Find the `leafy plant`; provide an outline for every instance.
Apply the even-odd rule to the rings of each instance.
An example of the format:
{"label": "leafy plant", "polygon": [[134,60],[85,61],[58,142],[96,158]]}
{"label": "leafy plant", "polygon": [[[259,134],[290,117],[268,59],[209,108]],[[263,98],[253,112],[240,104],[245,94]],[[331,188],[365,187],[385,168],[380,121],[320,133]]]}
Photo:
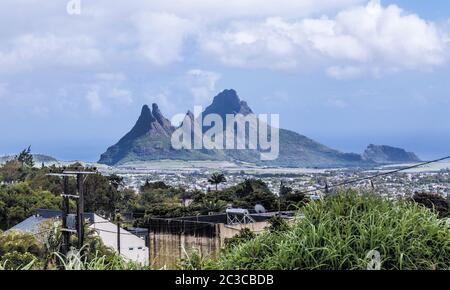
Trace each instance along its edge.
{"label": "leafy plant", "polygon": [[413,201],[426,207],[437,212],[440,217],[445,217],[450,216],[450,202],[445,198],[437,194],[427,193],[419,192],[421,193],[415,193],[412,198]]}
{"label": "leafy plant", "polygon": [[367,257],[370,251],[379,251],[380,257],[381,269],[396,270],[450,269],[450,229],[445,220],[440,220],[437,215],[417,204],[403,201],[389,200],[373,194],[357,194],[351,190],[327,197],[322,200],[307,204],[302,210],[305,217],[295,222],[289,230],[281,232],[266,232],[253,239],[225,252],[216,260],[210,260],[204,268],[211,269],[297,269],[348,270],[367,269],[369,261]]}
{"label": "leafy plant", "polygon": [[241,244],[249,241],[255,238],[256,238],[256,234],[249,229],[247,228],[245,228],[241,230],[239,234],[231,238],[226,238],[225,241],[225,247],[229,249],[237,246]]}
{"label": "leafy plant", "polygon": [[225,178],[224,174],[218,173],[214,173],[208,178],[208,182],[211,184],[215,185],[216,192],[218,189],[218,184],[225,182],[226,182],[226,176]]}

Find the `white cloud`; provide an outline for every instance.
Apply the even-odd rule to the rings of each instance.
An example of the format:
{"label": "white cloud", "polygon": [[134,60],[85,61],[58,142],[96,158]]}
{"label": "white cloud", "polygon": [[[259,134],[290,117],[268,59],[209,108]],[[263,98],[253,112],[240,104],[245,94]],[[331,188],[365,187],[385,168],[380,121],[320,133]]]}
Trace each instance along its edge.
{"label": "white cloud", "polygon": [[99,63],[102,59],[100,51],[95,46],[95,41],[88,36],[81,35],[77,36],[57,36],[53,34],[36,35],[34,34],[25,34],[17,37],[8,43],[4,43],[2,48],[0,48],[0,70],[8,72],[26,70],[32,70],[38,68],[43,68],[51,66],[74,67],[80,67]]}
{"label": "white cloud", "polygon": [[106,0],[83,1],[82,15],[78,16],[65,15],[65,5],[31,0],[5,0],[0,15],[5,23],[16,23],[18,8],[30,21],[8,27],[0,27],[0,72],[18,72],[44,68],[88,68],[96,74],[97,80],[124,81],[123,75],[107,75],[102,70],[132,70],[135,66],[160,67],[183,62],[190,66],[202,62],[216,61],[226,66],[249,68],[289,69],[316,68],[323,69],[328,75],[338,78],[356,77],[358,70],[363,74],[380,74],[387,71],[397,71],[405,69],[427,69],[444,64],[448,56],[450,39],[443,28],[432,22],[428,22],[413,14],[403,11],[396,5],[382,6],[378,1],[356,0],[319,1],[313,0],[235,0],[221,1],[199,0],[136,0],[111,2]]}
{"label": "white cloud", "polygon": [[139,42],[138,47],[138,52],[154,65],[162,66],[178,62],[183,60],[182,52],[183,52],[184,41],[188,35],[194,31],[195,25],[192,21],[181,18],[173,14],[161,13],[144,13],[135,18],[134,23],[136,26],[138,33]]}
{"label": "white cloud", "polygon": [[85,98],[89,106],[90,111],[94,113],[102,114],[106,114],[110,112],[113,106],[120,106],[129,105],[133,104],[132,92],[128,90],[122,88],[114,87],[114,83],[99,83],[90,86],[87,91]]}
{"label": "white cloud", "polygon": [[221,75],[215,72],[198,69],[191,69],[186,74],[186,85],[189,89],[191,93],[194,97],[195,104],[201,105],[210,100],[211,96],[216,90],[216,84],[221,79]]}
{"label": "white cloud", "polygon": [[291,21],[279,17],[269,18],[262,22],[237,21],[232,23],[223,31],[217,29],[202,36],[201,44],[204,51],[217,58],[225,65],[241,67],[255,67],[277,69],[292,69],[304,66],[328,66],[327,74],[337,78],[354,77],[364,71],[374,72],[393,71],[404,69],[415,69],[430,68],[444,64],[448,56],[448,43],[434,23],[427,22],[414,14],[408,14],[395,5],[384,7],[377,1],[371,1],[366,6],[354,7],[342,11],[334,17],[309,18]]}

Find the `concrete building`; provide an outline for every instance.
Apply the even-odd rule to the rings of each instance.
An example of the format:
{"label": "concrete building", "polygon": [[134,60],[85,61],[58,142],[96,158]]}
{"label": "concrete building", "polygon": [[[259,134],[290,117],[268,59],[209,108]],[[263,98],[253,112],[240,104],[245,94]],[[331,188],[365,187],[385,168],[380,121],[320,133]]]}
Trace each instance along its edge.
{"label": "concrete building", "polygon": [[[167,219],[161,218],[153,218],[149,221],[150,249],[150,265],[156,268],[162,268],[173,269],[180,260],[189,256],[195,248],[203,257],[216,257],[221,248],[225,246],[225,240],[239,234],[242,229],[247,228],[256,233],[263,232],[269,224],[268,220],[277,213],[276,213],[254,214],[249,215],[252,221],[248,223],[230,223],[230,216],[226,214],[220,214]],[[293,218],[293,213],[289,212],[285,212],[281,215],[286,218]]]}
{"label": "concrete building", "polygon": [[[149,261],[149,250],[146,244],[145,238],[137,236],[131,232],[121,228],[120,233],[120,250],[121,256],[130,261],[136,262],[142,265],[148,265]],[[33,216],[29,217],[7,231],[20,231],[28,233],[36,234],[44,232],[53,221],[57,221],[61,219],[61,211],[54,210],[38,209]],[[105,245],[117,252],[118,252],[117,243],[117,225],[116,225],[97,215],[92,213],[85,213],[84,216],[89,224],[89,229],[93,229]]]}

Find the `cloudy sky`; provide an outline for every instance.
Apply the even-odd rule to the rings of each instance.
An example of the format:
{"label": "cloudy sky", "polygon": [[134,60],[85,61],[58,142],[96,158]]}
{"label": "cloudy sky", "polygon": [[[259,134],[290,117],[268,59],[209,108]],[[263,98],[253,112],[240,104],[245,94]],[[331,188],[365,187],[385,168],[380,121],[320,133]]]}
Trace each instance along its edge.
{"label": "cloudy sky", "polygon": [[68,14],[66,7],[70,0],[1,0],[0,8],[0,155],[16,152],[31,143],[33,150],[67,160],[77,159],[96,160],[101,153],[129,130],[136,120],[142,105],[156,102],[168,117],[184,112],[196,105],[207,105],[215,94],[226,88],[233,88],[257,113],[279,113],[281,126],[304,134],[328,145],[344,151],[362,152],[369,143],[395,145],[417,152],[424,159],[450,154],[450,2],[442,1],[402,0],[397,1],[339,0],[213,0],[131,0],[125,1],[81,0],[81,14]]}

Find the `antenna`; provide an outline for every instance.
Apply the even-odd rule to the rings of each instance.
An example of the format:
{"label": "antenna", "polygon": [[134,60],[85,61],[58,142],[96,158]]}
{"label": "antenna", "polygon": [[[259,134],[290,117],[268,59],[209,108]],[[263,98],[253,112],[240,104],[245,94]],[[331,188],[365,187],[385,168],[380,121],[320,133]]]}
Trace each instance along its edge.
{"label": "antenna", "polygon": [[256,204],[254,208],[255,212],[258,213],[265,213],[267,212],[263,205],[260,204]]}

